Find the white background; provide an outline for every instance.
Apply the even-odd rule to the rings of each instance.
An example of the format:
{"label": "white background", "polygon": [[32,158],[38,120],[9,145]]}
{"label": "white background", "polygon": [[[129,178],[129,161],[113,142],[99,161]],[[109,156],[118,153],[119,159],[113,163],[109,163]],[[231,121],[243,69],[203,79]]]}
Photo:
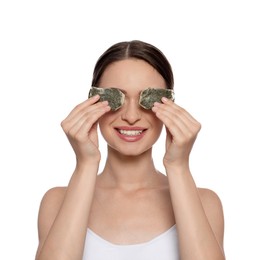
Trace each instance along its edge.
{"label": "white background", "polygon": [[[73,152],[59,124],[75,105],[86,99],[92,76],[93,67],[100,54],[111,45],[119,41],[137,39],[148,41],[161,49],[169,59],[173,67],[175,78],[176,102],[188,110],[203,125],[191,155],[191,169],[198,186],[210,188],[217,192],[223,202],[225,217],[225,252],[228,260],[261,259],[260,244],[261,225],[260,206],[261,191],[260,187],[261,159],[260,149],[261,143],[261,128],[260,124],[261,50],[260,29],[261,21],[259,1],[224,0],[216,1],[205,0],[193,1],[144,1],[140,0],[126,1],[64,1],[55,0],[35,1],[25,0],[21,1],[3,0],[0,4],[0,175],[0,259],[34,259],[38,241],[37,232],[37,217],[40,201],[44,193],[51,187],[66,185],[74,168],[75,160]],[[164,152],[164,134],[156,146],[156,164],[162,171],[161,158]],[[102,141],[101,148],[105,153],[105,147]]]}

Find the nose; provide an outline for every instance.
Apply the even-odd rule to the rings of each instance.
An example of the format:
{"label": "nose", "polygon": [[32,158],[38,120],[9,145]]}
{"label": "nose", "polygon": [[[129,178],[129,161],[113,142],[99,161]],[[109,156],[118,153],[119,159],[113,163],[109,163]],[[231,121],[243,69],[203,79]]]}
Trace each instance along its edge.
{"label": "nose", "polygon": [[135,98],[127,100],[126,99],[125,103],[122,108],[122,112],[121,116],[122,120],[126,121],[127,122],[131,125],[135,124],[135,123],[141,119],[141,108],[138,103],[137,99],[133,99]]}

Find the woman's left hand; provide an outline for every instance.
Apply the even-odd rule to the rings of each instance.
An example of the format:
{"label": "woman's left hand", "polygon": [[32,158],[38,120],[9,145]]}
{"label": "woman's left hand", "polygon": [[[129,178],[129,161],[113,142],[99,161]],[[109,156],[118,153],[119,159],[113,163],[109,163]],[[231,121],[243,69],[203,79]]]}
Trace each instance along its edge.
{"label": "woman's left hand", "polygon": [[166,152],[163,161],[165,167],[174,166],[187,166],[189,162],[189,156],[198,133],[201,128],[201,124],[190,115],[187,111],[176,104],[172,101],[166,98],[162,98],[162,103],[155,103],[152,110],[158,118],[162,121],[165,126],[167,131],[166,142]]}

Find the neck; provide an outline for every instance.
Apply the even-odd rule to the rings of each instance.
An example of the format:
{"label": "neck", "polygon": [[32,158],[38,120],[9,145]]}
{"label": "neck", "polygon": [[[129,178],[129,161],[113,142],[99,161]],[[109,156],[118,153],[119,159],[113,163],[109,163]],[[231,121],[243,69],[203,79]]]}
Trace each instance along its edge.
{"label": "neck", "polygon": [[156,169],[152,157],[152,149],[147,150],[142,154],[137,155],[139,156],[131,156],[123,155],[109,147],[108,148],[108,154],[104,169],[101,175],[102,178],[110,187],[126,189],[127,190],[137,189],[154,186],[159,174]]}

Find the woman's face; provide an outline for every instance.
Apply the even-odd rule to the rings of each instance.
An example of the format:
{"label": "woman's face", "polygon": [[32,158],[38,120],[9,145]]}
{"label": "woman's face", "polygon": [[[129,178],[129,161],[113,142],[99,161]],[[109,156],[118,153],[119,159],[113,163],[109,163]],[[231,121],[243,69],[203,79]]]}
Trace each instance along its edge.
{"label": "woman's face", "polygon": [[162,129],[162,123],[151,110],[144,110],[139,104],[139,96],[141,91],[151,87],[152,88],[166,88],[166,84],[163,78],[153,67],[143,60],[135,59],[128,59],[112,63],[107,68],[102,75],[99,87],[106,88],[120,88],[125,95],[125,101],[122,107],[118,110],[114,112],[110,112],[103,116],[99,121],[100,130],[109,147],[125,155],[137,155],[149,150],[159,137]]}

